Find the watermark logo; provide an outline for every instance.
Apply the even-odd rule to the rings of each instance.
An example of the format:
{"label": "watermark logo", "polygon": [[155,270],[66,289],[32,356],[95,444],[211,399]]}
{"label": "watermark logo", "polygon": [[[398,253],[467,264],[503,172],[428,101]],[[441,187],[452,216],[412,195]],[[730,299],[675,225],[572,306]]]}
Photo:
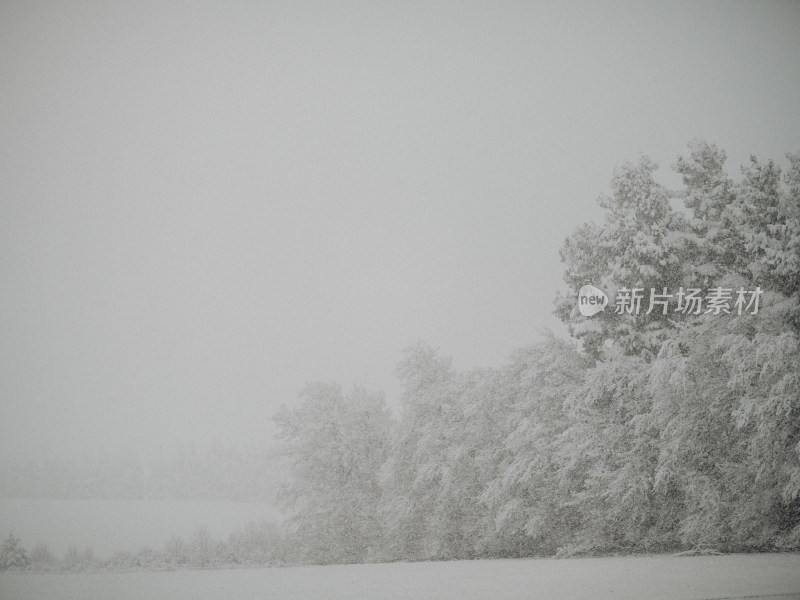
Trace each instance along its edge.
{"label": "watermark logo", "polygon": [[[711,314],[715,315],[726,314],[757,314],[759,310],[760,298],[763,292],[758,285],[754,290],[717,287],[703,291],[699,288],[681,288],[674,294],[668,292],[667,288],[660,289],[650,288],[648,296],[646,288],[618,288],[614,304],[614,314],[621,314],[637,315],[646,307],[644,314],[649,315],[654,312],[664,315],[671,313],[680,313],[686,315]],[[585,316],[591,316],[603,311],[609,303],[608,297],[601,289],[591,285],[585,285],[579,290],[578,305],[580,313]]]}
{"label": "watermark logo", "polygon": [[609,303],[608,297],[603,290],[592,285],[585,285],[579,290],[578,301],[578,307],[581,314],[585,316],[592,316],[604,310]]}

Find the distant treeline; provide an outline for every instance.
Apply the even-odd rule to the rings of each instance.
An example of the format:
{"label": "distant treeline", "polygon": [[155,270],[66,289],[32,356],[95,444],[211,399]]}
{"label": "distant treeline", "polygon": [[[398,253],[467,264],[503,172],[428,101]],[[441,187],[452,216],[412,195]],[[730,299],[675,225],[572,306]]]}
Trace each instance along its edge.
{"label": "distant treeline", "polygon": [[9,466],[0,470],[0,497],[83,499],[114,499],[195,500],[273,502],[281,477],[279,463],[264,446],[236,447],[216,445],[201,452],[191,446],[179,447],[148,460],[142,460],[136,452],[127,450],[76,459],[55,457]]}
{"label": "distant treeline", "polygon": [[134,551],[118,551],[108,557],[98,557],[90,547],[80,550],[75,546],[69,546],[62,557],[56,557],[45,544],[38,544],[29,551],[18,537],[9,534],[0,547],[0,570],[21,570],[78,572],[90,570],[186,569],[269,566],[284,564],[294,555],[281,528],[277,524],[266,521],[249,523],[243,530],[231,533],[226,541],[213,538],[205,528],[199,528],[187,539],[173,535],[160,550],[147,546]]}
{"label": "distant treeline", "polygon": [[[712,145],[696,141],[674,167],[682,175],[685,189],[673,193],[654,182],[655,165],[645,158],[615,172],[611,196],[599,199],[607,214],[604,224],[585,224],[567,239],[561,250],[568,290],[556,298],[556,312],[577,340],[568,342],[553,337],[516,352],[502,368],[457,372],[448,359],[422,342],[409,350],[399,366],[403,406],[398,420],[392,416],[380,394],[357,389],[345,394],[337,384],[309,384],[298,408],[284,408],[276,417],[283,455],[290,461],[294,478],[279,499],[295,512],[290,536],[305,562],[345,562],[700,549],[739,550],[787,550],[800,548],[800,155],[791,155],[785,177],[775,163],[752,160],[735,182],[724,171],[725,154]],[[578,311],[578,291],[588,283],[607,291],[612,305],[588,318]],[[640,309],[616,303],[626,288],[644,290]],[[685,306],[689,292],[705,300],[700,311]],[[666,302],[648,311],[651,296]],[[741,289],[748,306],[735,305]],[[687,210],[672,208],[679,199]]]}

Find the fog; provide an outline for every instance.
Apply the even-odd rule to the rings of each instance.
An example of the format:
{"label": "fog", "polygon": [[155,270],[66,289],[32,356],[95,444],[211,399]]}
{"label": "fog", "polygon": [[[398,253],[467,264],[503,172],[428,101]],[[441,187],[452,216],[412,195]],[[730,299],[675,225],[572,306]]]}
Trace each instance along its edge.
{"label": "fog", "polygon": [[[647,155],[659,164],[658,181],[676,187],[681,180],[671,167],[693,139],[705,139],[726,150],[732,176],[753,154],[785,166],[785,153],[800,150],[800,10],[795,3],[525,4],[509,2],[314,3],[268,2],[89,3],[3,2],[0,11],[0,419],[1,490],[5,496],[95,500],[270,502],[285,471],[269,461],[275,428],[271,419],[282,405],[297,406],[306,383],[320,381],[382,392],[395,414],[401,402],[397,368],[405,348],[422,340],[449,356],[458,370],[504,365],[513,351],[539,340],[548,329],[565,338],[568,330],[553,313],[554,294],[564,287],[559,247],[580,224],[603,217],[595,199],[607,192],[615,167]],[[248,488],[263,472],[266,488]],[[103,476],[129,472],[126,483]]]}
{"label": "fog", "polygon": [[430,3],[376,6],[275,3],[137,5],[4,2],[0,22],[0,132],[0,282],[0,409],[0,455],[17,460],[49,453],[90,454],[126,446],[143,453],[179,442],[249,442],[271,436],[270,417],[281,403],[293,403],[307,381],[333,381],[385,391],[391,402],[397,395],[395,369],[403,349],[420,338],[440,348],[462,368],[496,365],[547,328],[565,332],[551,312],[553,292],[560,287],[559,243],[575,226],[599,214],[594,199],[606,191],[614,167],[645,153],[660,163],[665,183],[676,181],[670,166],[692,138],[705,138],[728,150],[733,171],[753,153],[778,160],[798,146],[798,8],[792,4],[691,4],[648,7]]}

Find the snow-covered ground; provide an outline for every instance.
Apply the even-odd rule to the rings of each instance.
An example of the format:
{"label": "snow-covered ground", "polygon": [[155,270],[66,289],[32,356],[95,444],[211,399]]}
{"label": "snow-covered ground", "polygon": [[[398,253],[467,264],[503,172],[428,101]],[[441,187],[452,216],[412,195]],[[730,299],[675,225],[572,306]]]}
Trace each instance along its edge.
{"label": "snow-covered ground", "polygon": [[494,560],[330,566],[199,571],[60,574],[0,573],[0,598],[7,600],[94,600],[106,599],[179,600],[183,599],[276,600],[322,599],[327,600],[460,600],[603,599],[672,600],[768,597],[772,600],[800,599],[800,554],[741,555],[688,557],[650,556],[568,559]]}

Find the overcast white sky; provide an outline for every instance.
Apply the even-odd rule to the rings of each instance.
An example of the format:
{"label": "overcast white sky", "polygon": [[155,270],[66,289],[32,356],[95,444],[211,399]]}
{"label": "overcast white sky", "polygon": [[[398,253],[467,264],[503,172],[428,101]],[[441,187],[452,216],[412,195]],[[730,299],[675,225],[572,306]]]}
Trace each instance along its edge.
{"label": "overcast white sky", "polygon": [[732,173],[753,154],[785,164],[784,153],[800,150],[800,4],[782,2],[660,3],[396,2],[24,2],[0,3],[0,455],[13,458],[45,452],[90,452],[127,446],[146,452],[175,441],[256,441],[272,433],[268,419],[282,403],[292,404],[307,381],[323,380],[384,390],[392,403],[398,396],[395,368],[403,349],[420,338],[440,348],[460,369],[501,365],[512,350],[534,342],[544,326],[566,334],[550,312],[562,271],[558,250],[564,237],[583,222],[601,216],[594,200],[607,191],[614,167],[645,153],[659,163],[663,183],[679,183],[670,166],[692,138],[708,139],[728,151]]}

